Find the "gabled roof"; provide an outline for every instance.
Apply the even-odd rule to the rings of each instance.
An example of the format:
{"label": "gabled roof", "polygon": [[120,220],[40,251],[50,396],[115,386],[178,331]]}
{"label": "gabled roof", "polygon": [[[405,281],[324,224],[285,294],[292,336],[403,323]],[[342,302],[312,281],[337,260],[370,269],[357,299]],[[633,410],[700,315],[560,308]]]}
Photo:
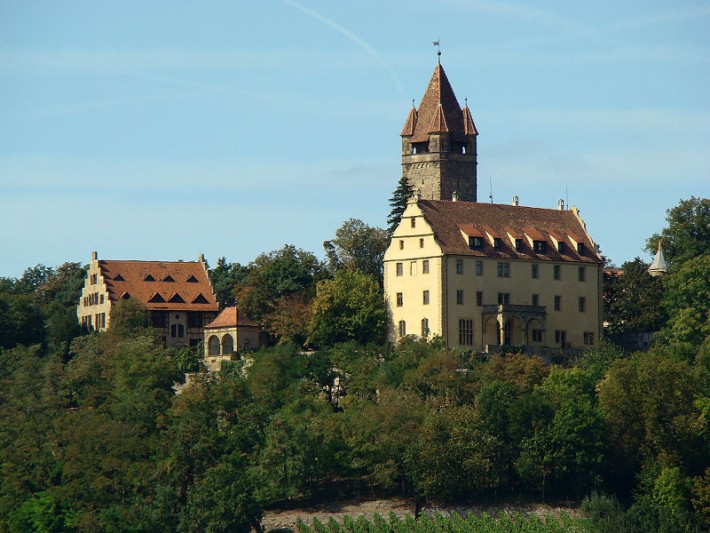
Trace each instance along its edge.
{"label": "gabled roof", "polygon": [[[596,251],[596,247],[574,210],[545,209],[503,204],[425,200],[419,200],[418,204],[426,220],[431,226],[438,243],[445,254],[545,260],[554,261],[570,261],[599,264],[603,261]],[[523,247],[519,253],[509,238],[502,238],[500,248],[496,249],[487,240],[481,249],[472,249],[461,230],[468,235],[485,230],[490,234],[503,236],[528,234],[535,240],[550,242],[544,253],[536,253],[528,247]],[[551,238],[552,233],[561,237],[566,244],[564,252],[559,254]],[[570,236],[578,236],[585,249],[584,254],[580,255]]]}
{"label": "gabled roof", "polygon": [[450,133],[452,140],[462,142],[466,141],[466,135],[478,135],[470,113],[467,107],[462,111],[442,65],[438,64],[435,69],[431,79],[418,109],[410,112],[401,134],[403,136],[411,136],[411,142],[427,142],[429,133]]}
{"label": "gabled roof", "polygon": [[253,321],[243,313],[239,311],[235,305],[231,307],[228,307],[221,311],[219,315],[210,323],[203,327],[206,329],[210,329],[226,327],[245,326],[258,327],[257,323]]}
{"label": "gabled roof", "polygon": [[127,294],[132,298],[140,301],[150,310],[215,311],[219,309],[209,277],[201,262],[182,262],[114,260],[99,260],[98,264],[111,301],[115,301]]}

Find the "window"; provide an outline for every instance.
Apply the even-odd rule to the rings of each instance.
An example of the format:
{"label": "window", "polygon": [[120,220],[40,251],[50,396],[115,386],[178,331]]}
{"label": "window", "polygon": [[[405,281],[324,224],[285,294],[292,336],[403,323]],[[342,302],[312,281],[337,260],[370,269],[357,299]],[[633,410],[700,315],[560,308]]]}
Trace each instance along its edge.
{"label": "window", "polygon": [[473,320],[469,319],[459,319],[459,345],[472,346],[473,344]]}
{"label": "window", "polygon": [[201,328],[203,324],[202,317],[202,313],[198,311],[199,312],[188,312],[188,328]]}
{"label": "window", "polygon": [[403,274],[403,263],[399,262],[397,263],[396,264],[396,275],[398,276],[402,276]]}
{"label": "window", "polygon": [[557,247],[558,253],[561,254],[565,253],[565,243],[561,241],[559,241]]}
{"label": "window", "polygon": [[402,337],[406,336],[406,322],[402,320],[403,321],[399,321],[398,328],[399,336]]}
{"label": "window", "polygon": [[495,237],[494,240],[494,247],[497,251],[498,250],[502,248],[502,242],[501,238]]}
{"label": "window", "polygon": [[554,265],[554,267],[553,276],[555,280],[561,280],[561,269],[560,265]]}
{"label": "window", "polygon": [[463,305],[463,301],[464,291],[462,290],[457,290],[457,294],[456,298],[458,306],[459,305]]}
{"label": "window", "polygon": [[539,329],[533,329],[532,332],[532,338],[533,342],[537,342],[539,343],[543,342],[543,330]]}
{"label": "window", "polygon": [[419,246],[420,248],[424,248],[424,240],[425,239],[421,238],[419,240]]}
{"label": "window", "polygon": [[429,323],[427,318],[423,318],[421,322],[421,336],[423,337],[427,337],[429,333]]}
{"label": "window", "polygon": [[410,264],[410,275],[415,276],[416,276],[417,272],[417,263],[416,261],[412,261]]}
{"label": "window", "polygon": [[165,312],[158,311],[154,311],[151,313],[152,317],[152,324],[154,328],[161,328],[165,327],[166,319],[167,318]]}
{"label": "window", "polygon": [[515,248],[517,252],[522,252],[523,248],[523,240],[519,238],[516,238],[515,241]]}
{"label": "window", "polygon": [[586,298],[584,297],[579,297],[578,304],[579,312],[585,312],[586,310]]}
{"label": "window", "polygon": [[483,246],[483,241],[482,237],[478,237],[470,236],[469,239],[469,247],[472,249],[481,249]]}
{"label": "window", "polygon": [[430,295],[429,290],[424,290],[423,293],[423,305],[428,305],[429,303],[429,297]]}
{"label": "window", "polygon": [[539,306],[539,295],[537,294],[533,294],[532,297],[532,306]]}
{"label": "window", "polygon": [[99,297],[99,303],[102,304],[104,303],[104,294],[100,294]]}
{"label": "window", "polygon": [[535,253],[542,254],[546,253],[547,248],[547,244],[546,241],[539,241],[535,240],[537,241],[533,241],[533,249]]}
{"label": "window", "polygon": [[399,307],[403,306],[403,293],[399,292],[397,293],[396,294],[396,303],[397,307]]}
{"label": "window", "polygon": [[557,295],[554,298],[554,310],[556,311],[560,311],[561,309],[561,296]]}
{"label": "window", "polygon": [[404,240],[399,240],[399,249],[402,250],[404,249]]}
{"label": "window", "polygon": [[578,270],[578,281],[580,282],[584,282],[586,278],[586,271],[585,267],[579,267]]}
{"label": "window", "polygon": [[585,248],[584,243],[578,243],[577,246],[577,251],[580,256],[586,255],[585,254]]}
{"label": "window", "polygon": [[539,265],[537,264],[532,264],[531,267],[531,277],[534,279],[538,279],[539,275]]}
{"label": "window", "polygon": [[477,291],[476,294],[476,305],[478,306],[482,306],[483,304],[483,292],[481,291]]}
{"label": "window", "polygon": [[510,276],[510,263],[506,262],[499,262],[497,265],[497,273],[498,277],[502,277],[509,278]]}
{"label": "window", "polygon": [[476,261],[475,264],[475,272],[476,276],[482,276],[483,274],[483,261]]}
{"label": "window", "polygon": [[555,333],[555,343],[560,345],[563,346],[566,344],[566,331],[562,330],[556,330]]}
{"label": "window", "polygon": [[498,305],[508,305],[510,302],[510,293],[498,293]]}
{"label": "window", "polygon": [[463,260],[456,260],[456,274],[463,274]]}
{"label": "window", "polygon": [[584,344],[586,345],[590,345],[594,344],[594,333],[592,332],[584,332],[583,337],[584,335]]}
{"label": "window", "polygon": [[96,330],[97,329],[105,329],[106,326],[105,313],[99,313],[95,315]]}
{"label": "window", "polygon": [[97,284],[97,274],[92,274],[90,277],[90,283],[93,285]]}
{"label": "window", "polygon": [[222,354],[226,355],[227,354],[231,354],[234,350],[234,342],[232,336],[229,334],[225,334],[222,339]]}
{"label": "window", "polygon": [[411,218],[410,220],[411,224],[411,228],[415,228],[416,226],[416,220],[415,218]]}
{"label": "window", "polygon": [[220,341],[218,337],[214,335],[211,335],[208,341],[208,356],[215,356],[220,354]]}
{"label": "window", "polygon": [[428,259],[422,261],[422,271],[424,274],[428,274],[429,272],[429,261]]}
{"label": "window", "polygon": [[181,324],[173,324],[171,327],[171,337],[176,338],[183,338],[184,336],[184,326]]}

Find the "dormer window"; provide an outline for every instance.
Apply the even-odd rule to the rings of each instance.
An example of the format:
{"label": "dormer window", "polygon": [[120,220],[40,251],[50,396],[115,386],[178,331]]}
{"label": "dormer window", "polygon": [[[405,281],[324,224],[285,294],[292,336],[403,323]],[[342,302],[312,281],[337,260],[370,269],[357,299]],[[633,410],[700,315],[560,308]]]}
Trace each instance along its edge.
{"label": "dormer window", "polygon": [[205,304],[209,303],[208,301],[202,294],[198,294],[192,301],[191,303],[196,304]]}
{"label": "dormer window", "polygon": [[166,282],[174,282],[174,280],[171,275],[170,276],[169,274],[164,277],[163,278],[161,281]]}
{"label": "dormer window", "polygon": [[154,293],[149,299],[148,301],[151,303],[164,303],[165,301],[163,297],[158,293]]}
{"label": "dormer window", "polygon": [[120,274],[116,274],[115,278],[114,276],[114,281],[125,281],[125,279]]}
{"label": "dormer window", "polygon": [[547,247],[547,242],[545,241],[536,240],[534,241],[533,242],[533,248],[535,253],[542,254],[546,253]]}
{"label": "dormer window", "polygon": [[151,274],[147,274],[143,279],[143,281],[150,282],[156,281],[155,280],[155,279]]}
{"label": "dormer window", "polygon": [[469,238],[469,245],[471,249],[481,249],[483,246],[483,237],[472,236],[470,237]]}
{"label": "dormer window", "polygon": [[176,293],[172,295],[172,296],[169,300],[170,303],[185,303],[184,299],[178,294]]}
{"label": "dormer window", "polygon": [[522,252],[523,250],[523,240],[519,238],[516,238],[515,241],[515,248],[517,252]]}
{"label": "dormer window", "polygon": [[500,250],[502,247],[502,242],[501,238],[497,237],[495,237],[494,240],[494,247],[496,250]]}
{"label": "dormer window", "polygon": [[580,255],[584,255],[585,253],[585,248],[584,243],[578,243],[577,246],[577,253]]}
{"label": "dormer window", "polygon": [[558,241],[557,250],[560,255],[561,254],[565,253],[565,243],[561,241],[559,243]]}
{"label": "dormer window", "polygon": [[190,275],[187,279],[187,282],[192,283],[198,283],[198,281],[195,277],[194,275]]}

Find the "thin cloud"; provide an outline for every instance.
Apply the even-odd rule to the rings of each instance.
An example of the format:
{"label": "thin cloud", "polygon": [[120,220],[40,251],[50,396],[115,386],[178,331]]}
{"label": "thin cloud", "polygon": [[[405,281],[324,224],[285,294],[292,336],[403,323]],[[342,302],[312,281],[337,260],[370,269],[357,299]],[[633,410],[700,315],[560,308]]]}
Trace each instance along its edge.
{"label": "thin cloud", "polygon": [[281,0],[285,3],[331,28],[356,44],[365,51],[385,68],[388,72],[400,93],[403,93],[403,87],[394,70],[379,52],[352,32],[328,18],[304,6],[293,0]]}

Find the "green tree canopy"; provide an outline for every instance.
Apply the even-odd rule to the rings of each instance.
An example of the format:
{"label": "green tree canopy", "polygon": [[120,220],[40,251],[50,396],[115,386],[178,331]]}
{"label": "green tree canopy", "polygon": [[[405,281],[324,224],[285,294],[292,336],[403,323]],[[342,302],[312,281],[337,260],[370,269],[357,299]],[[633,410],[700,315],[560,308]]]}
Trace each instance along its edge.
{"label": "green tree canopy", "polygon": [[662,238],[664,253],[667,259],[671,262],[671,266],[678,266],[688,260],[704,254],[710,254],[710,199],[706,198],[691,197],[687,200],[681,200],[678,205],[667,211],[667,218],[668,226],[659,234],[655,234],[648,239],[646,249],[652,254],[656,253],[658,242]]}
{"label": "green tree canopy", "polygon": [[382,276],[384,255],[389,244],[389,235],[385,230],[367,225],[363,221],[356,219],[349,219],[337,230],[335,239],[323,242],[330,269],[333,273],[342,268],[359,271],[374,276],[379,280]]}
{"label": "green tree canopy", "polygon": [[380,343],[384,341],[387,314],[378,283],[373,276],[357,271],[339,270],[334,279],[319,282],[313,310],[313,317],[310,325],[309,340],[317,346],[324,347],[340,342],[355,341],[364,345],[371,342]]}

